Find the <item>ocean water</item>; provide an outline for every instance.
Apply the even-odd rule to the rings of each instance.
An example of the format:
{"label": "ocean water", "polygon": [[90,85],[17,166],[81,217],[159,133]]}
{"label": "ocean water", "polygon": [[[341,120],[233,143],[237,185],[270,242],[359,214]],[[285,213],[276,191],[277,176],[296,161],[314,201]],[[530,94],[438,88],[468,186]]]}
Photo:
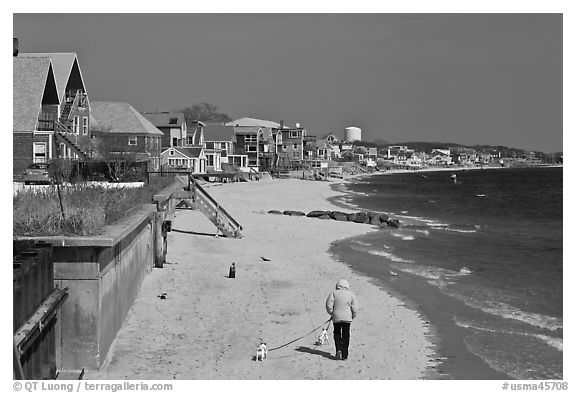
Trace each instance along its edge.
{"label": "ocean water", "polygon": [[[472,379],[492,379],[495,375],[477,368],[468,372],[462,362],[473,358],[505,377],[521,379],[562,379],[563,323],[563,243],[562,168],[534,168],[415,173],[365,177],[353,183],[338,185],[345,195],[334,201],[357,209],[386,212],[402,222],[400,229],[383,229],[367,235],[337,243],[331,250],[335,256],[359,271],[382,281],[419,306],[419,311],[435,325],[442,326],[438,331],[440,342],[438,349],[440,357],[448,359],[440,368],[453,378]],[[456,183],[450,177],[456,175]]]}

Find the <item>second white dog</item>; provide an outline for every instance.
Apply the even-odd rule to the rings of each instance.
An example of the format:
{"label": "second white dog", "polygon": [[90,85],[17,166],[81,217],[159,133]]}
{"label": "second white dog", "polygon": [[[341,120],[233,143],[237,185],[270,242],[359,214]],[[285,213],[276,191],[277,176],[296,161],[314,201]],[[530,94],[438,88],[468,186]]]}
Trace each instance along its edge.
{"label": "second white dog", "polygon": [[256,357],[255,359],[258,363],[258,361],[262,361],[267,358],[267,353],[268,351],[265,343],[261,343],[261,344],[258,348],[256,353]]}
{"label": "second white dog", "polygon": [[317,342],[316,344],[321,346],[327,344],[328,344],[328,336],[327,329],[323,329],[323,330],[320,336],[318,337]]}

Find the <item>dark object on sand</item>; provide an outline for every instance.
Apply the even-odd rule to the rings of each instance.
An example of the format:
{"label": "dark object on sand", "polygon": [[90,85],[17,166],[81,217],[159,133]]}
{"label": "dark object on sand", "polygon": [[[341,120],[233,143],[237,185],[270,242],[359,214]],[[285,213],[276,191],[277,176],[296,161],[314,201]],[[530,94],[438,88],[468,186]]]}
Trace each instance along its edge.
{"label": "dark object on sand", "polygon": [[348,221],[348,214],[343,212],[337,211],[333,211],[330,213],[330,217],[335,220],[340,221]]}
{"label": "dark object on sand", "polygon": [[231,263],[233,264],[230,266],[228,278],[235,278],[236,268],[235,263]]}
{"label": "dark object on sand", "polygon": [[287,210],[283,212],[284,215],[293,216],[306,216],[306,214],[302,212],[298,211]]}
{"label": "dark object on sand", "polygon": [[259,257],[264,261],[271,261],[271,260],[265,257],[261,257],[263,256]]}
{"label": "dark object on sand", "polygon": [[[357,212],[352,221],[353,221],[356,223],[369,223],[370,221],[370,220],[367,213],[365,212],[359,212],[358,214]],[[350,217],[348,219],[350,222]]]}
{"label": "dark object on sand", "polygon": [[401,225],[400,224],[399,220],[395,219],[389,219],[387,222],[388,226],[397,228]]}
{"label": "dark object on sand", "polygon": [[326,211],[311,211],[306,215],[307,217],[316,218],[321,216],[330,214],[330,212]]}
{"label": "dark object on sand", "polygon": [[281,215],[284,214],[280,211],[276,210],[271,210],[267,213],[273,214],[277,214]]}
{"label": "dark object on sand", "polygon": [[368,214],[369,220],[371,225],[379,225],[382,220],[380,214],[375,212],[369,211]]}
{"label": "dark object on sand", "polygon": [[163,300],[167,298],[167,293],[162,293],[158,295],[159,298]]}

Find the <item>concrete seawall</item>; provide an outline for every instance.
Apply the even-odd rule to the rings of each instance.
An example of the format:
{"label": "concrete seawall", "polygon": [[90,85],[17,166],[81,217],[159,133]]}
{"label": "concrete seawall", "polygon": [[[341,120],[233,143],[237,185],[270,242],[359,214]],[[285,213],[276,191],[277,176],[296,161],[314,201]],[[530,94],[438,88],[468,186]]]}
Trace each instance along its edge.
{"label": "concrete seawall", "polygon": [[57,342],[56,363],[59,370],[99,369],[118,331],[121,327],[140,290],[144,278],[153,268],[159,255],[165,254],[165,248],[158,253],[154,248],[163,247],[156,239],[164,235],[159,233],[164,215],[157,212],[157,206],[149,203],[133,213],[121,223],[105,227],[103,235],[88,237],[73,237],[57,236],[51,237],[17,238],[13,241],[40,241],[53,245],[54,255],[54,284],[61,288],[68,288],[69,297],[64,303],[59,313],[56,329]]}

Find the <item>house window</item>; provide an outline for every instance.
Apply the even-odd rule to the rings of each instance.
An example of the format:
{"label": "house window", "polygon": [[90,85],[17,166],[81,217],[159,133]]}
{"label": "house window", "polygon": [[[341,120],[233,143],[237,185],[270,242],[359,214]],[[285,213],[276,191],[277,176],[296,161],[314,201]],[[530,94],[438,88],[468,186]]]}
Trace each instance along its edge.
{"label": "house window", "polygon": [[301,132],[297,131],[290,131],[289,137],[292,138],[299,138],[299,133]]}
{"label": "house window", "polygon": [[286,145],[282,145],[282,150],[285,151],[287,150],[287,146]]}
{"label": "house window", "polygon": [[214,155],[207,155],[207,165],[210,166],[214,166]]}
{"label": "house window", "polygon": [[172,156],[174,155],[174,150],[170,150],[169,155]]}
{"label": "house window", "polygon": [[298,145],[297,144],[293,144],[293,149],[296,150],[298,149]]}
{"label": "house window", "polygon": [[155,138],[155,148],[157,149],[159,148],[159,144],[160,138]]}
{"label": "house window", "polygon": [[178,138],[172,138],[172,146],[178,146]]}
{"label": "house window", "polygon": [[75,134],[79,134],[79,118],[78,116],[74,116],[73,123],[73,131]]}
{"label": "house window", "polygon": [[246,146],[246,152],[257,152],[257,146],[253,145],[250,145]]}
{"label": "house window", "polygon": [[192,136],[188,136],[187,139],[187,144],[189,145],[193,145],[194,143],[194,137]]}
{"label": "house window", "polygon": [[82,125],[83,135],[88,135],[88,117],[83,117],[83,121]]}
{"label": "house window", "polygon": [[132,146],[136,146],[137,144],[137,137],[135,136],[131,137],[129,137],[128,140],[128,145]]}
{"label": "house window", "polygon": [[296,151],[297,152],[293,152],[293,158],[300,158],[300,153]]}
{"label": "house window", "polygon": [[170,118],[169,120],[169,124],[177,124],[178,119],[176,118]]}
{"label": "house window", "polygon": [[214,145],[214,149],[221,149],[221,143],[219,142],[215,142]]}
{"label": "house window", "polygon": [[44,142],[35,142],[33,146],[33,162],[37,163],[41,163],[46,162],[46,143]]}
{"label": "house window", "polygon": [[256,143],[257,141],[257,135],[245,135],[244,139],[245,143]]}

